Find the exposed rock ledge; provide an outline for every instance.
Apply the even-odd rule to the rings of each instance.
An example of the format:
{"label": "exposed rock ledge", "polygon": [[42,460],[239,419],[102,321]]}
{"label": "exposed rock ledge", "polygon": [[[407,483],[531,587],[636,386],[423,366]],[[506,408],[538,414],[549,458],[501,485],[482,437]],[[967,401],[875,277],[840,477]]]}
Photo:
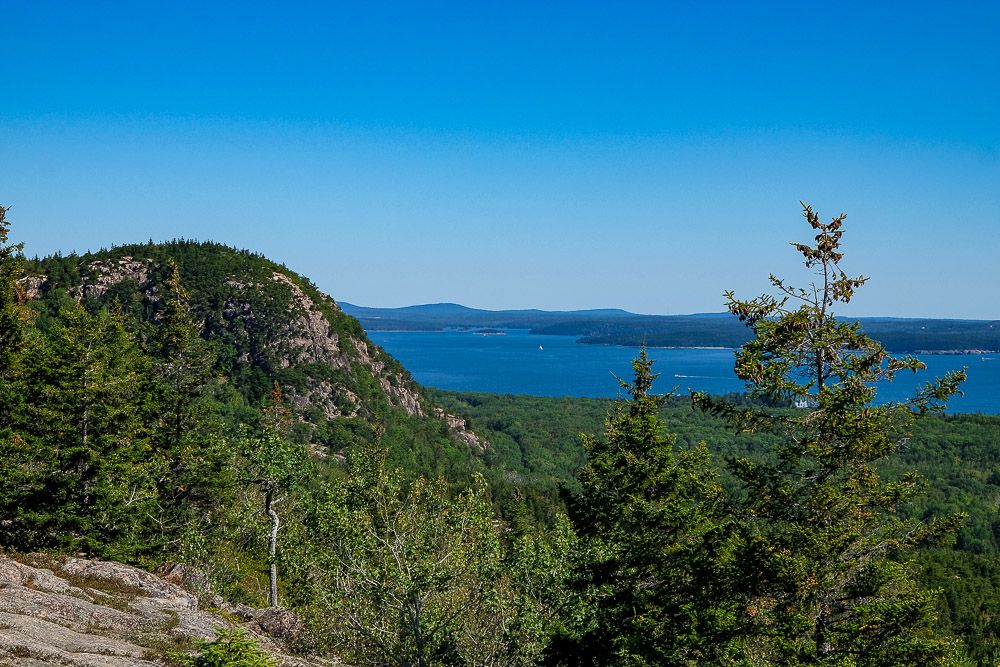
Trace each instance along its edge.
{"label": "exposed rock ledge", "polygon": [[259,610],[228,605],[209,595],[202,596],[222,608],[213,612],[199,609],[199,597],[169,580],[185,580],[174,568],[162,577],[118,563],[39,555],[14,558],[0,555],[0,667],[161,667],[168,664],[166,657],[172,651],[191,649],[198,640],[214,638],[216,628],[241,627],[285,667],[305,667],[334,664],[287,656],[283,643],[297,622],[291,613],[279,610]]}
{"label": "exposed rock ledge", "polygon": [[447,413],[441,408],[434,407],[433,412],[438,418],[444,420],[452,431],[457,434],[462,441],[469,447],[481,453],[485,453],[489,446],[487,441],[479,437],[475,432],[470,429],[466,419]]}

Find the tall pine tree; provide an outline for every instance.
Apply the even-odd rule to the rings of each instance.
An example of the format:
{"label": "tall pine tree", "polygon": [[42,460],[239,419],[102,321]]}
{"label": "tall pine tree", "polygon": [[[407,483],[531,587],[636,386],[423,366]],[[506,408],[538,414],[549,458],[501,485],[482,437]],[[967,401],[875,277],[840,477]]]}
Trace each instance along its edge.
{"label": "tall pine tree", "polygon": [[748,623],[741,649],[744,661],[754,664],[863,666],[944,665],[955,656],[954,641],[934,635],[934,595],[914,584],[908,558],[919,543],[951,537],[960,517],[921,522],[904,519],[898,510],[920,490],[921,482],[913,473],[891,481],[879,474],[879,466],[904,446],[914,417],[939,408],[957,389],[964,374],[955,372],[928,384],[911,400],[898,404],[877,404],[876,384],[899,373],[920,371],[925,365],[914,357],[894,358],[856,324],[836,318],[833,308],[849,302],[867,277],[850,277],[840,268],[844,215],[824,223],[811,207],[803,204],[806,221],[815,233],[815,244],[792,243],[816,278],[807,288],[794,287],[772,275],[771,282],[778,293],[742,302],[727,292],[729,310],[752,329],[755,337],[737,352],[735,370],[753,396],[767,403],[800,406],[783,409],[734,406],[705,395],[695,395],[696,404],[728,418],[741,431],[767,431],[780,435],[780,445],[762,457],[731,461],[731,470],[741,487],[742,575],[736,588],[747,600],[742,616]]}
{"label": "tall pine tree", "polygon": [[[10,227],[6,219],[7,208],[0,206],[0,379],[7,378],[23,337],[23,312],[21,307],[25,296],[17,284],[17,279],[20,275],[22,244],[12,244],[8,242]],[[0,401],[4,397],[0,395]]]}
{"label": "tall pine tree", "polygon": [[151,342],[158,414],[153,433],[154,448],[164,463],[163,475],[158,480],[161,500],[158,518],[163,539],[169,544],[183,533],[189,536],[204,532],[213,512],[216,492],[227,483],[220,474],[227,457],[218,418],[212,413],[213,368],[216,356],[212,346],[200,337],[199,327],[191,312],[188,292],[183,283],[179,266],[173,259],[169,259],[166,266],[168,273],[160,285],[155,320],[156,327]]}

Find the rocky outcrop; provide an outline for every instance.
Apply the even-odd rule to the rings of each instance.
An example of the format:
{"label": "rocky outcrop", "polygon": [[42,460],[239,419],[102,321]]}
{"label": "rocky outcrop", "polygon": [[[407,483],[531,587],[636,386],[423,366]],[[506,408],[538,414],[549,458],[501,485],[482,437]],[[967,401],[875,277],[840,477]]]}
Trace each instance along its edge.
{"label": "rocky outcrop", "polygon": [[[289,294],[286,319],[280,324],[280,330],[271,332],[271,337],[265,345],[274,358],[274,363],[280,368],[287,368],[303,363],[324,363],[336,368],[347,368],[348,361],[340,349],[338,335],[333,331],[329,321],[312,300],[288,276],[274,271],[270,279],[286,288]],[[265,292],[265,286],[257,282],[240,280],[233,278],[225,283],[233,290],[224,307],[224,314],[228,321],[240,320],[251,324],[259,318],[254,308],[258,292]]]}
{"label": "rocky outcrop", "polygon": [[[277,367],[284,369],[302,364],[321,364],[350,374],[354,362],[375,378],[391,403],[402,408],[411,415],[423,415],[420,398],[410,382],[388,370],[379,350],[370,350],[368,342],[352,337],[343,342],[322,309],[301,287],[285,274],[274,270],[270,278],[289,291],[287,319],[281,330],[266,343]],[[321,379],[312,379],[305,388],[286,388],[285,398],[301,413],[312,407],[319,408],[326,418],[358,416],[362,408],[360,398],[349,389]],[[262,285],[233,278],[226,283],[233,288],[233,296],[225,303],[224,314],[227,319],[252,323],[255,316],[248,292],[263,289]],[[327,305],[340,312],[332,298],[322,295]],[[248,351],[242,361],[250,362]]]}
{"label": "rocky outcrop", "polygon": [[78,299],[85,298],[98,298],[104,295],[115,285],[129,279],[140,285],[145,285],[149,277],[149,261],[138,260],[126,255],[115,261],[106,261],[95,260],[87,265],[89,276],[79,287],[71,290],[71,295]]}
{"label": "rocky outcrop", "polygon": [[31,275],[18,279],[16,282],[18,287],[22,292],[23,298],[27,300],[36,299],[41,297],[43,288],[48,281],[48,277],[43,275]]}
{"label": "rocky outcrop", "polygon": [[[286,610],[261,610],[227,605],[209,592],[203,576],[192,569],[174,565],[163,577],[115,562],[33,555],[16,559],[0,555],[0,667],[24,666],[29,667],[163,667],[170,652],[192,650],[199,640],[213,640],[216,629],[240,627],[286,667],[305,667],[335,663],[291,657],[286,650],[302,630],[297,618]],[[188,590],[178,583],[203,584],[202,590]],[[199,597],[219,609],[203,609]]]}
{"label": "rocky outcrop", "polygon": [[461,417],[447,413],[442,408],[434,408],[434,415],[445,421],[449,427],[468,447],[481,453],[485,453],[488,447],[487,441],[481,438],[470,428],[467,420]]}
{"label": "rocky outcrop", "polygon": [[358,339],[351,339],[363,365],[368,368],[380,385],[382,389],[390,398],[393,403],[403,408],[408,414],[421,417],[424,413],[419,396],[406,380],[387,371],[386,364],[381,360],[377,358],[378,354],[369,349],[368,344]]}
{"label": "rocky outcrop", "polygon": [[288,334],[283,342],[293,356],[284,357],[283,362],[286,366],[295,363],[327,363],[337,367],[346,367],[347,361],[341,351],[337,334],[333,332],[330,322],[309,296],[287,276],[275,271],[272,276],[274,280],[287,286],[291,293],[291,301],[289,305],[289,321]]}

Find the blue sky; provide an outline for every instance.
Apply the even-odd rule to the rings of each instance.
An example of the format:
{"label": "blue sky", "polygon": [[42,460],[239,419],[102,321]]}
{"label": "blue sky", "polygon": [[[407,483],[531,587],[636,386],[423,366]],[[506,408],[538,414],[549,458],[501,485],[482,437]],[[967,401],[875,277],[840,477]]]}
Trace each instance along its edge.
{"label": "blue sky", "polygon": [[641,312],[674,313],[721,310],[724,288],[748,297],[765,290],[768,272],[806,280],[786,242],[808,238],[797,201],[811,202],[826,215],[849,213],[845,268],[872,276],[850,314],[1000,318],[1000,3],[587,3],[185,3],[4,2],[4,35],[0,45],[0,198],[29,254],[91,249],[132,241],[180,237],[210,239],[258,250],[308,276],[337,299],[379,307],[448,300],[491,309],[622,307]]}

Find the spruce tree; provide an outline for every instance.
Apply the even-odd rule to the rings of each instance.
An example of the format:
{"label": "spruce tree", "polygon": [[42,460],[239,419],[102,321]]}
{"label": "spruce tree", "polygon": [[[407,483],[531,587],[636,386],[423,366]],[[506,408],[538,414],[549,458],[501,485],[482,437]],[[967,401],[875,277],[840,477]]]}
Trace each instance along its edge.
{"label": "spruce tree", "polygon": [[214,355],[210,347],[199,335],[199,328],[190,311],[188,293],[181,279],[179,267],[175,261],[168,260],[169,275],[162,283],[161,305],[156,320],[156,330],[153,354],[157,358],[156,369],[161,400],[166,408],[163,413],[160,431],[161,446],[169,449],[179,447],[187,432],[196,430],[202,411],[199,399],[204,395],[210,381]]}
{"label": "spruce tree", "polygon": [[13,244],[8,242],[10,227],[6,220],[7,209],[0,205],[0,447],[13,446],[14,433],[12,429],[18,413],[23,412],[23,395],[17,387],[16,361],[22,351],[25,334],[26,309],[24,305],[25,295],[17,281],[21,273],[23,244]]}
{"label": "spruce tree", "polygon": [[188,292],[183,283],[179,266],[173,259],[167,259],[167,277],[159,284],[157,309],[154,319],[156,326],[151,342],[158,419],[154,431],[154,447],[165,469],[158,481],[161,499],[158,518],[161,532],[166,541],[182,532],[189,534],[205,532],[213,511],[214,495],[225,483],[221,481],[220,469],[225,463],[226,455],[219,420],[211,411],[211,390],[214,382],[213,371],[216,356],[212,346],[200,337],[199,327],[190,309]]}
{"label": "spruce tree", "polygon": [[40,482],[33,455],[36,448],[17,431],[17,425],[25,417],[25,398],[17,365],[23,352],[25,333],[25,309],[23,305],[24,296],[17,283],[21,270],[21,244],[8,243],[10,227],[6,219],[7,208],[0,206],[0,481],[0,526],[0,545],[15,546],[24,538],[19,531],[24,515],[23,500]]}
{"label": "spruce tree", "polygon": [[22,244],[8,244],[10,227],[6,220],[7,208],[0,206],[0,379],[6,379],[23,337],[23,315],[21,307],[25,297],[17,284],[17,279],[20,275]]}
{"label": "spruce tree", "polygon": [[25,359],[24,391],[27,415],[19,427],[22,467],[33,470],[32,483],[23,489],[19,510],[29,536],[33,532],[39,542],[31,547],[49,546],[82,549],[98,554],[133,560],[148,551],[149,522],[155,513],[157,461],[152,455],[149,430],[152,403],[149,391],[149,361],[127,331],[122,317],[103,311],[93,316],[80,307],[64,311],[48,338],[37,334]]}
{"label": "spruce tree", "polygon": [[644,348],[633,364],[634,382],[622,384],[631,399],[617,404],[607,419],[604,437],[584,437],[588,460],[580,474],[582,490],[571,512],[580,537],[588,545],[582,575],[595,606],[591,627],[578,641],[570,662],[587,664],[676,665],[722,660],[727,649],[722,634],[728,616],[721,575],[715,569],[727,547],[726,523],[720,511],[724,497],[705,444],[686,450],[675,447],[676,436],[667,434],[659,412],[665,397],[652,394],[652,363]]}
{"label": "spruce tree", "polygon": [[813,209],[803,203],[805,220],[816,233],[814,244],[792,243],[816,278],[807,288],[794,287],[772,275],[770,281],[779,294],[743,301],[727,291],[728,309],[750,327],[755,337],[736,353],[735,373],[746,382],[749,394],[765,404],[799,406],[794,408],[738,407],[702,394],[694,395],[697,405],[728,418],[740,431],[768,431],[780,435],[780,445],[759,457],[733,460],[730,467],[741,489],[742,571],[734,580],[734,595],[745,596],[742,656],[747,663],[790,665],[887,666],[945,664],[954,657],[955,643],[934,633],[934,594],[915,585],[908,558],[917,544],[951,537],[961,517],[948,517],[924,522],[902,518],[899,508],[921,491],[921,482],[915,474],[885,480],[879,466],[905,446],[913,418],[941,408],[945,400],[957,391],[964,373],[951,373],[924,386],[912,399],[897,404],[876,402],[876,384],[903,372],[917,372],[925,367],[915,356],[896,358],[862,332],[858,324],[836,318],[834,307],[849,302],[867,277],[849,277],[840,267],[844,214],[825,223]]}

